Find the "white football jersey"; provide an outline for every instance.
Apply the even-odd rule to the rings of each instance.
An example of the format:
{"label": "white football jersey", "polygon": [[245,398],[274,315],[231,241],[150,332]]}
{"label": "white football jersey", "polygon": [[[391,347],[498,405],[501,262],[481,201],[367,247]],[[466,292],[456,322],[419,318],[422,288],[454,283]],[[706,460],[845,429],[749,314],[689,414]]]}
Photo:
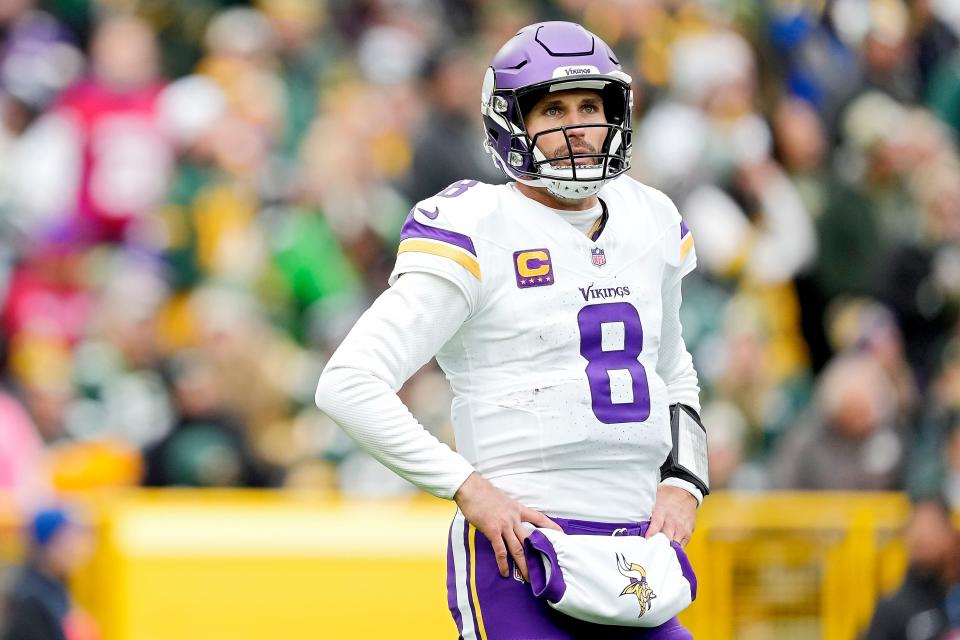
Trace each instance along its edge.
{"label": "white football jersey", "polygon": [[659,469],[671,448],[667,387],[657,371],[662,315],[662,290],[673,286],[696,265],[692,236],[671,201],[659,192],[624,175],[605,186],[598,194],[610,216],[596,242],[577,230],[553,210],[526,197],[513,186],[462,181],[415,206],[403,229],[391,285],[402,273],[418,271],[437,274],[455,283],[466,296],[471,311],[467,320],[436,356],[454,391],[452,415],[458,451],[486,478],[523,504],[555,516],[610,521],[649,519],[659,479]]}

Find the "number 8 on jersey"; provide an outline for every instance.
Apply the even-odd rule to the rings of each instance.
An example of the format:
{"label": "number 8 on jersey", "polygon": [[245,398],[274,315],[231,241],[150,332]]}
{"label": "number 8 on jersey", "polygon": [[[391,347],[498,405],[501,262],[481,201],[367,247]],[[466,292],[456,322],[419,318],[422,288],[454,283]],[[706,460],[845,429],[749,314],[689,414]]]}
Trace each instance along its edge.
{"label": "number 8 on jersey", "polygon": [[[590,388],[593,413],[604,424],[614,424],[628,422],[644,422],[650,415],[650,397],[646,371],[638,360],[643,347],[643,332],[638,310],[628,302],[585,305],[578,314],[578,322],[580,333],[580,353],[587,362],[586,372]],[[627,393],[617,385],[612,384],[613,379],[622,380],[624,375],[629,376],[631,393]],[[618,394],[614,399],[614,386]]]}

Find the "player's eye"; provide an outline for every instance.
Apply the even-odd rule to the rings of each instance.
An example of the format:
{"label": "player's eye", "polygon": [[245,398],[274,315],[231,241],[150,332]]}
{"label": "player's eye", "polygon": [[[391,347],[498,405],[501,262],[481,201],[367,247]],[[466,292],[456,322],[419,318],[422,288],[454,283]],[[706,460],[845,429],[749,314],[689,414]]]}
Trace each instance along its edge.
{"label": "player's eye", "polygon": [[544,115],[551,117],[558,117],[561,113],[560,107],[552,106],[548,107],[544,110]]}
{"label": "player's eye", "polygon": [[593,114],[598,112],[598,108],[597,105],[590,103],[583,105],[582,110],[587,113]]}

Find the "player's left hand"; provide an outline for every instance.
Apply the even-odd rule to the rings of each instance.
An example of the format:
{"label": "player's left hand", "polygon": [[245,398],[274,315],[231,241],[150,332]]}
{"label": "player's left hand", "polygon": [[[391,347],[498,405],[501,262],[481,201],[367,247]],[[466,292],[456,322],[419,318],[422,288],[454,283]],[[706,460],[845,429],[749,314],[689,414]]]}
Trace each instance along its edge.
{"label": "player's left hand", "polygon": [[666,485],[660,485],[657,491],[655,503],[649,527],[644,537],[649,538],[659,532],[683,546],[688,543],[695,527],[697,500],[692,494],[682,488]]}

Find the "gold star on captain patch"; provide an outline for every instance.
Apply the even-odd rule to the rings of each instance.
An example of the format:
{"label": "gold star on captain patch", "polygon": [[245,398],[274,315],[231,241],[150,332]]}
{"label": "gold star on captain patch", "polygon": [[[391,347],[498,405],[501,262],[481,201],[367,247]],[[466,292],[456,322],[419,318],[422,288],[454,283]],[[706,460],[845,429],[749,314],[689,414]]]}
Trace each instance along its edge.
{"label": "gold star on captain patch", "polygon": [[542,277],[538,277],[538,282],[543,282],[543,278]]}
{"label": "gold star on captain patch", "polygon": [[522,284],[526,284],[526,280],[521,279],[520,282]]}
{"label": "gold star on captain patch", "polygon": [[546,281],[549,282],[551,281],[551,277],[548,275],[549,276],[545,276]]}

